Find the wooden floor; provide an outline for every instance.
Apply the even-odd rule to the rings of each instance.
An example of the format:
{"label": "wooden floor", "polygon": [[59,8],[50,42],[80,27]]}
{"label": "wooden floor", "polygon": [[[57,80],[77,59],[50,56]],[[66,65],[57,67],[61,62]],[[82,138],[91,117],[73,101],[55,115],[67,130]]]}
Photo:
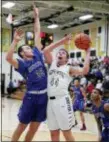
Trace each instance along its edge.
{"label": "wooden floor", "polygon": [[[17,117],[17,113],[20,106],[21,102],[20,100],[10,99],[5,98],[3,99],[2,100],[2,141],[11,141],[11,138],[12,134],[16,127],[18,122]],[[93,115],[88,113],[85,113],[85,117],[87,128],[87,130],[85,131],[80,131],[81,124],[79,114],[77,111],[76,116],[78,121],[78,125],[74,128],[72,128],[72,132],[74,136],[76,141],[97,141],[98,134],[97,127],[95,120]],[[33,140],[34,141],[50,141],[49,129],[48,128],[46,120],[44,123],[42,123],[40,127]],[[20,141],[23,141],[26,133],[28,129],[28,127],[22,135],[20,139]],[[64,141],[64,138],[62,134],[60,139]]]}
{"label": "wooden floor", "polygon": [[[82,133],[74,132],[73,134],[76,141],[92,141],[90,142],[94,141],[97,141],[97,136],[93,134]],[[43,131],[38,131],[35,136],[33,140],[34,141],[50,141],[50,137],[49,132]],[[3,131],[2,134],[2,141],[11,141],[11,139],[12,131]],[[25,136],[25,134],[23,134],[20,139],[19,141],[23,141]],[[65,141],[65,140],[62,134],[61,135],[60,141],[61,139],[61,141]]]}

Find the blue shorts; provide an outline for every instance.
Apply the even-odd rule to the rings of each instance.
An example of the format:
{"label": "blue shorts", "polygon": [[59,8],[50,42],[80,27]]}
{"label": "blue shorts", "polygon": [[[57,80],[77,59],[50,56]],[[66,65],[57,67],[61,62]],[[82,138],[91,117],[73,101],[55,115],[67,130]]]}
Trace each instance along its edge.
{"label": "blue shorts", "polygon": [[84,111],[84,102],[85,104],[84,100],[74,100],[73,106],[73,110],[76,111]]}
{"label": "blue shorts", "polygon": [[26,93],[23,100],[22,104],[19,110],[18,117],[19,121],[22,123],[27,124],[31,122],[41,122],[46,120],[46,114],[47,104],[48,100],[47,93],[43,94],[37,94],[37,95]]}
{"label": "blue shorts", "polygon": [[109,142],[109,128],[105,128],[102,133],[102,137],[101,142]]}

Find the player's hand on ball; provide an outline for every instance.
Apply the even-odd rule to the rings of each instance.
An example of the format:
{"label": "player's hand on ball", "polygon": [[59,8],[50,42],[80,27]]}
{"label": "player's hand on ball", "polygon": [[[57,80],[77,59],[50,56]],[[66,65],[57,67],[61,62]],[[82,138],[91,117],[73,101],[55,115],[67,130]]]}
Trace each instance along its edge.
{"label": "player's hand on ball", "polygon": [[18,28],[18,30],[17,28],[14,34],[14,40],[18,42],[22,39],[24,35],[24,31],[22,29]]}

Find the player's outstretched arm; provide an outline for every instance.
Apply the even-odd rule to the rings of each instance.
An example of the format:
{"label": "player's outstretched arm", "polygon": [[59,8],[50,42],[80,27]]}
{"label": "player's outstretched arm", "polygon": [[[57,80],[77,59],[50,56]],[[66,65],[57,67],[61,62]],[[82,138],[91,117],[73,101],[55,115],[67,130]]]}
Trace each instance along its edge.
{"label": "player's outstretched arm", "polygon": [[14,34],[14,38],[11,44],[9,51],[7,52],[6,59],[9,63],[17,69],[18,68],[18,64],[17,60],[13,58],[13,53],[14,55],[15,48],[18,43],[22,38],[24,34],[23,30],[21,29],[17,29]]}
{"label": "player's outstretched arm", "polygon": [[62,45],[72,39],[72,35],[70,34],[60,40],[56,42],[51,44],[48,46],[43,50],[45,58],[47,63],[50,64],[52,63],[52,54],[51,53],[53,50],[54,49],[60,46],[61,45]]}
{"label": "player's outstretched arm", "polygon": [[41,52],[42,44],[41,46],[40,32],[40,28],[41,30],[40,25],[39,16],[39,12],[38,7],[37,9],[33,3],[33,7],[34,19],[34,29],[35,41],[34,39],[35,43],[35,47],[39,49]]}
{"label": "player's outstretched arm", "polygon": [[79,68],[78,70],[78,68],[76,69],[72,67],[70,69],[70,74],[71,76],[78,75],[84,75],[88,74],[90,66],[90,49],[87,49],[86,52],[86,56],[84,64],[84,67],[83,68]]}

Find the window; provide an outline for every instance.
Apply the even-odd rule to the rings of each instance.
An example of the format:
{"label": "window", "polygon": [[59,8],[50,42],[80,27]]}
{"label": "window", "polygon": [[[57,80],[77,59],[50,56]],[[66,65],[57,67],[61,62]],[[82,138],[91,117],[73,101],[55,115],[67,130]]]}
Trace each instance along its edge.
{"label": "window", "polygon": [[74,58],[75,57],[75,53],[71,52],[73,53],[70,53],[70,58]]}
{"label": "window", "polygon": [[80,58],[81,56],[81,52],[77,52],[76,55],[77,58]]}
{"label": "window", "polygon": [[85,30],[84,29],[84,33],[88,35],[89,35],[89,29]]}
{"label": "window", "polygon": [[96,51],[94,50],[92,50],[90,54],[92,56],[96,56]]}
{"label": "window", "polygon": [[102,28],[100,27],[98,27],[98,33],[100,34],[102,32]]}

